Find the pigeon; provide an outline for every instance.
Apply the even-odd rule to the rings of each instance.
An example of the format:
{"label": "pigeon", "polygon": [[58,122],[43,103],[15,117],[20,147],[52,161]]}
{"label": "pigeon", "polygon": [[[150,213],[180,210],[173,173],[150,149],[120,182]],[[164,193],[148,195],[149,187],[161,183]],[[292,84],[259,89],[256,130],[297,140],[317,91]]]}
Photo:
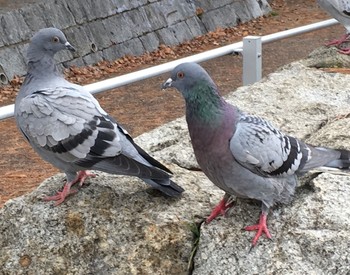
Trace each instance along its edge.
{"label": "pigeon", "polygon": [[97,170],[113,174],[134,176],[138,177],[151,186],[172,197],[179,197],[184,190],[170,179],[172,173],[169,169],[146,153],[141,147],[136,144],[126,130],[113,118],[104,111],[96,99],[87,91],[82,86],[68,82],[59,71],[54,60],[54,55],[61,50],[75,51],[74,47],[68,42],[63,32],[55,28],[45,28],[37,32],[30,41],[27,53],[28,64],[28,71],[15,102],[15,117],[18,129],[36,152],[45,160],[64,172],[67,180],[62,191],[53,196],[43,198],[48,201],[55,201],[55,205],[62,203],[68,195],[77,192],[70,188],[76,183],[83,184],[87,177],[95,177],[89,170]]}
{"label": "pigeon", "polygon": [[[350,33],[350,1],[348,0],[318,0],[318,4],[327,12],[338,21],[346,28],[346,34],[344,34],[341,38],[333,40],[327,43],[326,46],[339,46],[343,43],[349,41]],[[346,54],[350,54],[350,48],[344,48],[338,51],[341,53]]]}
{"label": "pigeon", "polygon": [[249,231],[257,231],[252,241],[252,246],[254,248],[263,232],[268,238],[272,238],[267,226],[267,216],[270,208],[277,203],[287,203],[291,201],[297,182],[297,177],[316,167],[326,167],[344,169],[348,169],[350,165],[349,157],[350,152],[345,150],[338,150],[321,147],[314,147],[298,139],[283,133],[270,122],[261,117],[243,112],[238,108],[226,102],[219,92],[217,86],[206,71],[199,65],[195,63],[182,63],[174,68],[169,79],[162,84],[162,89],[173,87],[177,89],[185,99],[186,107],[186,119],[193,148],[196,159],[201,169],[214,184],[225,192],[224,197],[207,218],[205,223],[209,223],[220,214],[224,214],[232,205],[231,197],[254,199],[262,202],[262,210],[259,221],[256,225],[244,227]]}

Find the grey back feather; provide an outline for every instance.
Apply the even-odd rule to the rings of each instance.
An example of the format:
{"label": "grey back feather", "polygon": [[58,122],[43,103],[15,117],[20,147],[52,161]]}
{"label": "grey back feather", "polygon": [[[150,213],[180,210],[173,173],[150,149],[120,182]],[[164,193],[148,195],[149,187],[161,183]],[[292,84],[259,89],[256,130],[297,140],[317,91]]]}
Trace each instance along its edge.
{"label": "grey back feather", "polygon": [[346,28],[348,33],[350,33],[350,1],[348,0],[318,0],[319,5],[326,11],[334,18],[340,22]]}

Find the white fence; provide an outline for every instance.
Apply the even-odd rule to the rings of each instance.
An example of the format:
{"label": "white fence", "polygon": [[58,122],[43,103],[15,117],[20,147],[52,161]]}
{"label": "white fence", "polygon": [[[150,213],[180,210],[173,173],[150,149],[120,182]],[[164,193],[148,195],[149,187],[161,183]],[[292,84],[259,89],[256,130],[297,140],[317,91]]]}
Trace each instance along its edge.
{"label": "white fence", "polygon": [[[324,28],[332,26],[339,23],[334,19],[327,20],[284,31],[279,32],[261,37],[257,36],[249,36],[244,38],[243,41],[239,42],[215,49],[207,51],[194,55],[176,60],[166,63],[138,71],[91,84],[85,86],[86,89],[93,94],[116,88],[128,84],[156,76],[169,71],[179,64],[185,62],[201,62],[237,52],[242,52],[243,56],[243,84],[245,85],[253,83],[261,79],[262,66],[261,63],[262,58],[261,53],[262,44],[269,43],[279,40]],[[0,120],[12,117],[14,110],[14,104],[0,108]]]}

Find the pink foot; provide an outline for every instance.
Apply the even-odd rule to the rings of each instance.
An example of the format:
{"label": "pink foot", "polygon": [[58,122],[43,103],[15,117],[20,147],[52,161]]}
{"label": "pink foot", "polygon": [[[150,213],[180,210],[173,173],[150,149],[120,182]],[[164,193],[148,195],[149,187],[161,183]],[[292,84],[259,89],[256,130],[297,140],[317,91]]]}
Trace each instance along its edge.
{"label": "pink foot", "polygon": [[221,215],[225,215],[226,212],[231,206],[232,208],[233,202],[227,204],[228,199],[225,194],[224,198],[219,202],[219,203],[213,210],[209,216],[206,220],[206,224],[208,224],[214,219],[218,216]]}
{"label": "pink foot", "polygon": [[258,240],[263,233],[270,239],[272,238],[271,235],[268,230],[266,222],[267,218],[267,215],[263,213],[260,216],[259,223],[255,225],[245,227],[245,230],[250,231],[257,231],[256,235],[255,236],[252,241],[252,246],[254,247],[257,243]]}
{"label": "pink foot", "polygon": [[57,194],[53,196],[48,196],[44,197],[45,202],[46,201],[55,201],[55,206],[57,206],[63,202],[65,202],[64,201],[68,195],[78,192],[78,190],[71,190],[71,186],[79,182],[80,187],[84,184],[85,180],[89,177],[96,177],[96,175],[88,171],[83,170],[85,171],[79,171],[79,172],[76,178],[72,181],[65,184],[64,187],[62,191],[57,192]]}
{"label": "pink foot", "polygon": [[342,38],[332,40],[325,44],[325,46],[338,46],[343,43],[349,40],[346,40],[349,38],[349,34],[346,34],[341,37]]}
{"label": "pink foot", "polygon": [[347,55],[350,55],[350,48],[346,48],[338,50],[339,53]]}
{"label": "pink foot", "polygon": [[84,183],[87,178],[90,177],[95,178],[96,176],[95,174],[90,172],[87,170],[82,170],[84,171],[79,171],[77,178],[76,178],[74,183],[73,184],[77,182],[79,182],[79,186],[81,187]]}
{"label": "pink foot", "polygon": [[74,184],[74,180],[73,182],[66,183],[62,191],[58,191],[56,195],[52,196],[48,196],[44,197],[44,201],[55,201],[54,207],[55,206],[57,206],[63,202],[68,195],[72,194],[77,192],[77,190],[70,190],[71,186]]}

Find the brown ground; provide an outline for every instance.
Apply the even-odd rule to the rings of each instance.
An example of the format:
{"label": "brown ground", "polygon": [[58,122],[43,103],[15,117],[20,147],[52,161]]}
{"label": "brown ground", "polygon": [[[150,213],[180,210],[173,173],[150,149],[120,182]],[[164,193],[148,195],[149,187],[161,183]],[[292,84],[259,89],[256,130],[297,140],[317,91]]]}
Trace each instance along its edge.
{"label": "brown ground", "polygon": [[[246,35],[265,35],[330,18],[320,10],[314,0],[272,0],[273,13],[269,16],[260,18],[253,21],[228,30],[220,30],[176,47],[162,47],[159,51],[136,58],[128,57],[112,62],[103,62],[97,66],[85,68],[74,68],[66,74],[72,81],[82,84],[94,82],[100,79],[122,74],[169,61],[181,57],[239,41]],[[134,137],[181,116],[184,114],[183,101],[179,94],[175,91],[162,92],[159,85],[170,75],[166,74],[155,78],[129,85],[96,96],[103,107],[125,127]],[[58,172],[55,168],[40,159],[27,144],[17,130],[13,119],[9,119],[0,122],[0,138],[1,142],[0,163],[0,171],[2,175],[0,179],[0,207],[9,199],[29,192],[35,188],[46,178]],[[263,45],[263,76],[275,71],[279,67],[292,61],[304,58],[315,48],[322,46],[325,42],[344,33],[344,29],[341,25],[269,44]],[[229,92],[242,85],[242,58],[238,56],[226,56],[203,63],[224,94]],[[0,90],[0,106],[12,103],[22,79],[17,78],[12,81],[12,86],[8,86]]]}

